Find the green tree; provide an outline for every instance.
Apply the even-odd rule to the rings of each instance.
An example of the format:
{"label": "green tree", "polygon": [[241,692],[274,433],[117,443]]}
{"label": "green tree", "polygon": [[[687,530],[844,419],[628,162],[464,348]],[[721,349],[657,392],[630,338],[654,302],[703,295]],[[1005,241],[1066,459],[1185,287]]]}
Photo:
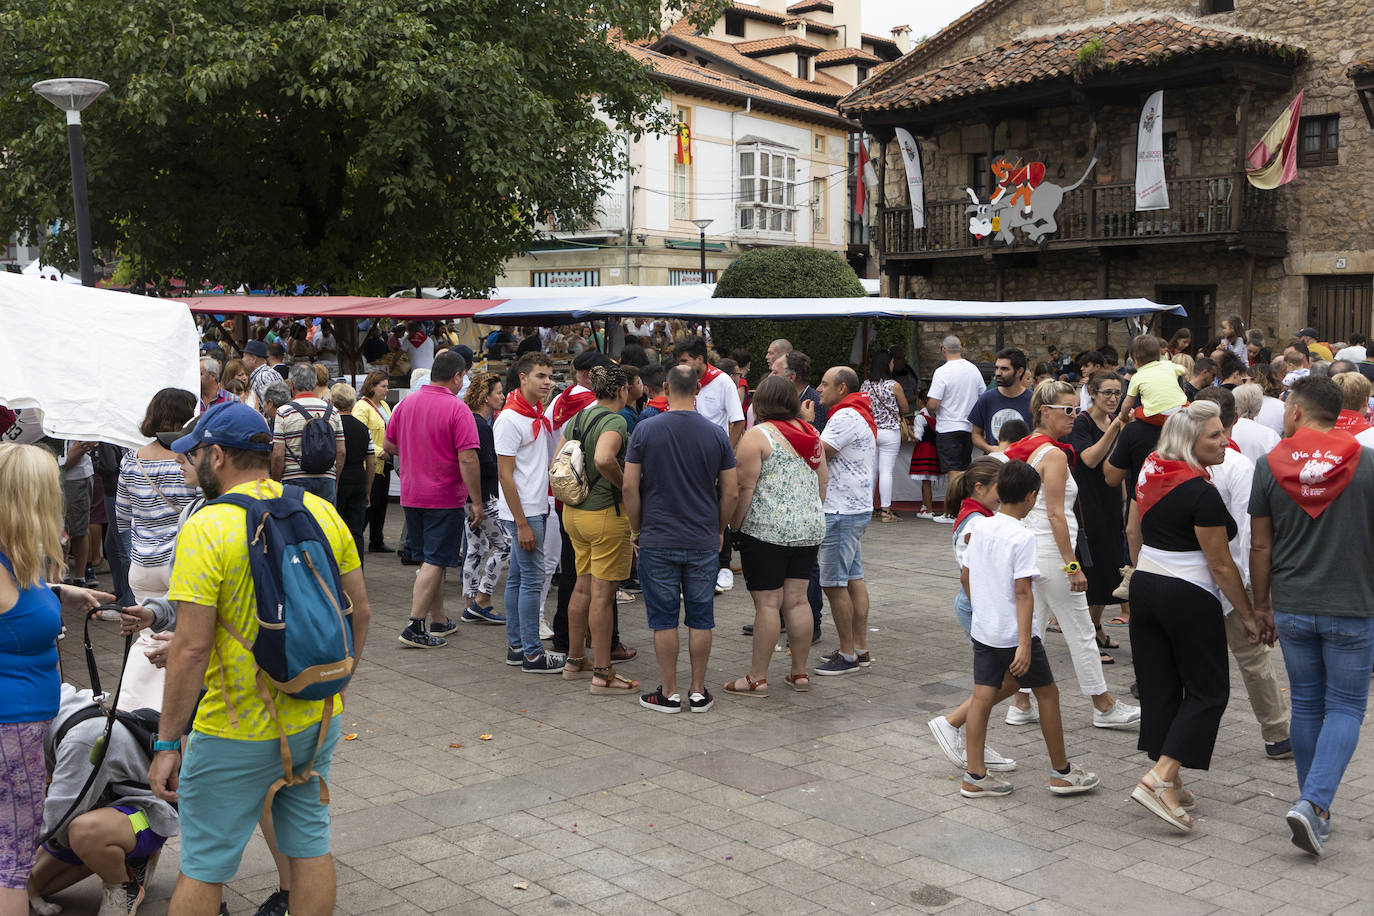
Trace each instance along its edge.
{"label": "green tree", "polygon": [[[140,277],[157,282],[173,276],[227,283],[329,285],[333,291],[373,291],[436,277],[462,290],[489,286],[499,263],[528,246],[544,213],[586,218],[623,166],[623,133],[665,129],[667,115],[647,71],[616,46],[653,35],[689,3],[679,0],[424,0],[10,0],[0,19],[0,234],[58,225],[49,260],[61,266],[76,263],[67,154],[62,116],[29,90],[33,81],[56,76],[100,78],[112,86],[84,115],[94,243],[129,260]],[[723,0],[691,4],[698,22],[713,19]]]}
{"label": "green tree", "polygon": [[[720,277],[713,296],[735,298],[816,298],[861,297],[866,293],[855,272],[838,253],[813,247],[757,248],[739,257]],[[751,384],[756,384],[770,369],[761,363],[770,341],[785,337],[812,359],[813,383],[828,367],[848,364],[859,320],[838,318],[787,321],[743,319],[712,322],[713,343],[718,353],[727,354],[736,348],[745,348],[756,357],[751,367]]]}

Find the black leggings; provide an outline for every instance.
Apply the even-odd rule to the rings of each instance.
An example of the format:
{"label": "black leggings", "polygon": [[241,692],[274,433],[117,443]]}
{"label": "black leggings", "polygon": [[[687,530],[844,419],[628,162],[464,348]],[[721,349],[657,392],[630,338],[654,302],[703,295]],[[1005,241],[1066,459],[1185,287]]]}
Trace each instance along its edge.
{"label": "black leggings", "polygon": [[367,509],[366,523],[369,531],[368,547],[379,548],[384,545],[384,531],[389,495],[390,472],[374,474],[370,497],[370,504]]}
{"label": "black leggings", "polygon": [[1208,770],[1222,716],[1229,700],[1229,667],[1224,619],[1219,601],[1211,593],[1182,579],[1137,571],[1130,582],[1131,613],[1129,631],[1142,711],[1138,745],[1153,761],[1166,754],[1188,768]]}

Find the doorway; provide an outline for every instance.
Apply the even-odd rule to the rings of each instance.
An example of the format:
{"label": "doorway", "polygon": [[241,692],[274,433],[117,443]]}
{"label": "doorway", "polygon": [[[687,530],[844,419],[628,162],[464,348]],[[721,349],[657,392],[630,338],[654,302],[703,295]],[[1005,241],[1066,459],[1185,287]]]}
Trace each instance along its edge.
{"label": "doorway", "polygon": [[1175,304],[1183,306],[1187,313],[1186,317],[1168,313],[1163,313],[1154,333],[1167,343],[1176,331],[1187,328],[1191,333],[1195,350],[1203,345],[1213,334],[1217,286],[1157,286],[1155,301],[1166,304]]}
{"label": "doorway", "polygon": [[1371,333],[1371,322],[1374,317],[1374,276],[1368,275],[1309,276],[1308,323],[1317,330],[1323,341],[1348,341],[1350,334],[1358,333],[1368,337]]}

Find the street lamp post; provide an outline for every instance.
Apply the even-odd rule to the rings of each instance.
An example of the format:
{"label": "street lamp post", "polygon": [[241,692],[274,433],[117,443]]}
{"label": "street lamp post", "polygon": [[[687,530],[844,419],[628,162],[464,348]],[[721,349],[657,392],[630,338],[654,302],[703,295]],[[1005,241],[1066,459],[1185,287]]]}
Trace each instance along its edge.
{"label": "street lamp post", "polygon": [[703,285],[706,284],[706,229],[714,220],[710,218],[699,218],[691,220],[699,229],[700,270],[699,279],[699,283]]}
{"label": "street lamp post", "polygon": [[80,113],[110,87],[100,80],[72,78],[41,80],[32,86],[33,91],[66,112],[66,118],[79,256],[81,282],[83,286],[93,287],[95,283]]}

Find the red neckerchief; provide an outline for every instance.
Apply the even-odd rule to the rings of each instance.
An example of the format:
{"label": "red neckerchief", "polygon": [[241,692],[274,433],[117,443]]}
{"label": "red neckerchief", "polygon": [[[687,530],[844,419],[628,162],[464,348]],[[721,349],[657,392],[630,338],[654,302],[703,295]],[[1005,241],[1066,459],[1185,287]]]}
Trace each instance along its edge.
{"label": "red neckerchief", "polygon": [[523,396],[521,390],[517,388],[508,395],[504,405],[505,409],[509,409],[522,416],[533,419],[532,434],[537,441],[542,428],[552,433],[552,425],[545,413],[544,405],[541,401],[537,407],[530,404]]}
{"label": "red neckerchief", "polygon": [[562,394],[557,400],[552,417],[554,429],[559,429],[570,419],[588,405],[596,400],[595,394],[587,389],[574,393],[570,389]]}
{"label": "red neckerchief", "polygon": [[956,532],[968,517],[977,514],[986,517],[990,517],[995,514],[993,510],[989,509],[972,497],[965,497],[960,506],[960,510],[955,522]]}
{"label": "red neckerchief", "polygon": [[1241,450],[1237,443],[1232,439],[1228,438],[1227,443],[1227,447],[1237,452],[1237,453],[1241,453]]}
{"label": "red neckerchief", "polygon": [[1292,437],[1284,439],[1267,456],[1270,470],[1279,486],[1312,518],[1318,517],[1352,480],[1361,457],[1362,446],[1347,433],[1324,432],[1302,427]]}
{"label": "red neckerchief", "polygon": [[1076,454],[1072,446],[1067,443],[1056,441],[1043,434],[1033,434],[1022,439],[1008,447],[1005,452],[1008,459],[1028,462],[1030,458],[1038,449],[1047,444],[1056,446],[1064,453],[1068,461],[1069,467],[1073,466],[1076,460]]}
{"label": "red neckerchief", "polygon": [[407,339],[411,346],[418,349],[429,337],[421,330],[417,330],[417,331],[409,335]]}
{"label": "red neckerchief", "polygon": [[812,425],[800,420],[782,421],[772,420],[774,427],[787,441],[813,471],[818,469],[822,459],[820,435]]}
{"label": "red neckerchief", "polygon": [[829,417],[834,417],[841,409],[853,409],[863,418],[875,436],[877,428],[873,413],[869,396],[861,392],[847,395],[836,404],[829,412]]}
{"label": "red neckerchief", "polygon": [[1334,426],[1334,432],[1342,432],[1355,436],[1371,428],[1369,422],[1357,412],[1349,410],[1341,410]]}
{"label": "red neckerchief", "polygon": [[703,389],[718,377],[723,374],[718,368],[707,363],[703,371],[699,380],[699,391]]}
{"label": "red neckerchief", "polygon": [[1135,493],[1141,518],[1162,498],[1178,486],[1194,478],[1210,479],[1210,475],[1206,470],[1195,467],[1184,461],[1164,459],[1153,451],[1144,462],[1140,477],[1137,482]]}
{"label": "red neckerchief", "polygon": [[659,395],[649,400],[646,404],[646,408],[653,408],[661,412],[667,412],[669,408],[666,395]]}

